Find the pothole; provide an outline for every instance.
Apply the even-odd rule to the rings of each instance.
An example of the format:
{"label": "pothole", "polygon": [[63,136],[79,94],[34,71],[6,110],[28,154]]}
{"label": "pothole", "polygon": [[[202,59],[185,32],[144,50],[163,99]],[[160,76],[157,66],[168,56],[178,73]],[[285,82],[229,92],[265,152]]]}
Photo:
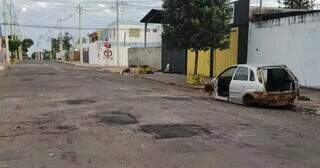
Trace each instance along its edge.
{"label": "pothole", "polygon": [[146,133],[151,134],[155,136],[155,138],[160,139],[176,138],[185,137],[189,137],[196,136],[202,134],[207,134],[211,133],[209,130],[203,127],[197,125],[183,124],[176,124],[172,125],[145,125],[141,126],[142,131]]}
{"label": "pothole", "polygon": [[60,159],[64,160],[68,162],[71,162],[72,163],[77,161],[78,159],[78,154],[77,153],[73,151],[71,151],[63,153],[60,157]]}
{"label": "pothole", "polygon": [[72,126],[64,125],[60,125],[55,127],[59,130],[68,130],[74,128]]}
{"label": "pothole", "polygon": [[130,113],[126,113],[118,111],[114,111],[112,112],[108,112],[101,114],[103,115],[98,116],[100,119],[100,121],[106,124],[117,125],[122,125],[137,124],[138,122],[136,118],[132,115]]}
{"label": "pothole", "polygon": [[33,81],[35,79],[29,78],[23,78],[25,79],[20,80],[24,82]]}
{"label": "pothole", "polygon": [[52,73],[48,72],[50,73],[37,73],[34,75],[46,75],[50,76],[51,75],[55,75],[57,73]]}
{"label": "pothole", "polygon": [[161,97],[166,100],[177,101],[187,101],[191,99],[187,97],[186,97]]}
{"label": "pothole", "polygon": [[47,126],[42,128],[41,131],[42,129],[42,134],[66,134],[73,131],[78,130],[78,128],[74,126],[63,125],[59,125],[54,127],[50,126]]}
{"label": "pothole", "polygon": [[75,105],[90,104],[97,102],[96,101],[88,99],[76,99],[74,100],[67,100],[64,102],[68,105]]}

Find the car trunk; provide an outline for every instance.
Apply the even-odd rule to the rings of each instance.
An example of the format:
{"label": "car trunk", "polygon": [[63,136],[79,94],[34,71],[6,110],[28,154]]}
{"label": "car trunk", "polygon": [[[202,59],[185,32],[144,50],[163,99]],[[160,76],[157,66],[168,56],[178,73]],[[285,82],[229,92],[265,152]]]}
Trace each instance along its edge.
{"label": "car trunk", "polygon": [[264,80],[265,88],[267,92],[284,92],[289,91],[296,90],[297,81],[293,75],[285,68],[281,67],[264,67],[262,70],[262,72]]}

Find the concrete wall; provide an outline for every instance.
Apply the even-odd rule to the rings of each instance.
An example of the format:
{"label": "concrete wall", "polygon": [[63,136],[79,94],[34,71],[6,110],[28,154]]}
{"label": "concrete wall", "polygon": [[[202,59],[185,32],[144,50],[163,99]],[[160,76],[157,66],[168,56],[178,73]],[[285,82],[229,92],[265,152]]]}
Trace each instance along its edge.
{"label": "concrete wall", "polygon": [[310,14],[302,16],[290,17],[260,22],[262,23],[250,23],[249,28],[248,57],[248,63],[269,64],[285,64],[295,73],[303,86],[320,88],[320,76],[319,78],[320,70],[320,46],[319,48],[320,40],[320,14]]}
{"label": "concrete wall", "polygon": [[130,48],[128,52],[129,64],[129,66],[136,66],[143,65],[147,65],[157,70],[160,70],[161,68],[161,53],[162,49],[159,47],[153,47],[149,48]]}
{"label": "concrete wall", "polygon": [[107,49],[100,43],[103,43],[103,41],[96,41],[98,42],[90,43],[89,46],[89,64],[101,65],[105,65],[111,67],[128,67],[128,47],[120,47],[119,52],[119,65],[117,65],[117,47],[115,46],[111,48],[112,54],[113,52],[112,57],[108,58],[107,59],[104,55],[104,51]]}

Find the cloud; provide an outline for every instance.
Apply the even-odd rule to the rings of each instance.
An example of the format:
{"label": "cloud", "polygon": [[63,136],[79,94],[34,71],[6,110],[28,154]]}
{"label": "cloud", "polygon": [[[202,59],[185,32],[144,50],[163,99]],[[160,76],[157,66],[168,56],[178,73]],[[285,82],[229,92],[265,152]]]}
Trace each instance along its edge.
{"label": "cloud", "polygon": [[[116,19],[115,12],[115,0],[27,0],[12,0],[16,10],[26,8],[27,12],[20,12],[18,15],[18,23],[23,24],[54,26],[57,25],[59,18],[67,19],[60,24],[63,26],[78,26],[78,17],[76,9],[80,1],[83,8],[83,27],[107,27],[108,24]],[[133,20],[138,21],[153,7],[161,7],[162,0],[135,0],[133,1],[128,1],[122,5],[120,12],[121,18],[125,20]],[[44,48],[49,48],[49,39],[56,36],[60,31],[60,29],[40,29],[20,27],[21,33],[24,37],[33,38],[36,42],[39,41],[39,49]],[[264,6],[277,6],[277,0],[264,0]],[[62,32],[68,31],[68,32],[76,37],[78,36],[78,30],[62,30]],[[251,5],[259,5],[259,0],[251,0]],[[84,35],[88,33],[94,30],[84,30]],[[68,17],[72,15],[69,19]]]}

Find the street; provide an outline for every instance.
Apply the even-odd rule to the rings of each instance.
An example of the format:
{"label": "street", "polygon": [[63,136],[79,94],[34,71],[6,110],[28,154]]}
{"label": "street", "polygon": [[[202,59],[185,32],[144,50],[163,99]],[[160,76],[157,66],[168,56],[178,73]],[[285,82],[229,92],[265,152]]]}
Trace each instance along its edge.
{"label": "street", "polygon": [[298,113],[286,108],[275,108],[247,107],[214,100],[205,93],[186,88],[177,87],[134,77],[99,71],[92,67],[75,66],[51,61],[24,61],[17,64],[10,65],[8,70],[0,72],[0,168],[131,168],[233,168],[318,168],[320,164],[320,117]]}

